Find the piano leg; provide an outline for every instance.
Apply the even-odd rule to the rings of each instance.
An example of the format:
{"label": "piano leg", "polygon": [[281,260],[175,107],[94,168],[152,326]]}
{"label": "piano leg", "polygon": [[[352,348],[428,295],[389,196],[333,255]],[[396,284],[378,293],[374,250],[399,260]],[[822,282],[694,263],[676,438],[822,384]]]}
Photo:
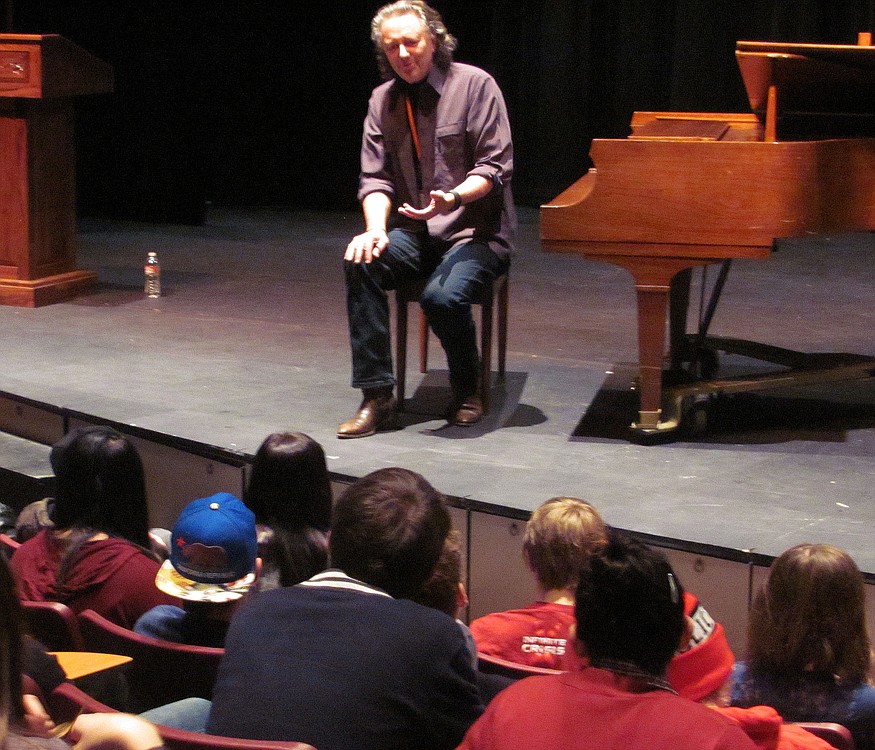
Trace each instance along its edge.
{"label": "piano leg", "polygon": [[643,284],[636,279],[638,314],[639,374],[639,388],[640,408],[638,421],[631,426],[633,430],[646,433],[675,429],[677,424],[660,423],[662,398],[662,366],[665,348],[665,325],[670,293],[670,284],[668,280],[660,284],[651,283]]}
{"label": "piano leg", "polygon": [[603,259],[626,268],[632,274],[636,287],[638,315],[639,383],[640,410],[638,419],[630,428],[641,436],[669,432],[678,428],[681,415],[674,402],[670,401],[668,418],[663,419],[663,368],[666,346],[666,321],[670,311],[672,358],[683,355],[690,280],[692,268],[719,262],[718,258],[655,256],[648,257],[616,255]]}

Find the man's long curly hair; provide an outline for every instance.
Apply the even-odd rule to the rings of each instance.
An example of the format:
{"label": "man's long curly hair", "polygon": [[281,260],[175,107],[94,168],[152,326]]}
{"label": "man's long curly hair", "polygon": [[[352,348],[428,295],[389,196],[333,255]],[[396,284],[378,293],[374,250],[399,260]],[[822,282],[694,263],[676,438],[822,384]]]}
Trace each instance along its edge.
{"label": "man's long curly hair", "polygon": [[418,16],[432,37],[435,46],[434,63],[440,70],[446,70],[452,62],[452,57],[457,45],[457,39],[448,32],[440,13],[421,0],[398,0],[382,7],[378,10],[371,22],[371,38],[374,45],[379,69],[382,76],[387,80],[393,77],[394,73],[383,49],[382,42],[382,24],[389,18],[410,14]]}

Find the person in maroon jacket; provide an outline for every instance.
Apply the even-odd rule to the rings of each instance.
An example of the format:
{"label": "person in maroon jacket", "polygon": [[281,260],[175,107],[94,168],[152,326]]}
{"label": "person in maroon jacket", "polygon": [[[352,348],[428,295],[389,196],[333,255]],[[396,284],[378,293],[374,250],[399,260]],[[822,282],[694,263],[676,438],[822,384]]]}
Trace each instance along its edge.
{"label": "person in maroon jacket", "polygon": [[132,443],[119,433],[106,426],[90,426],[71,431],[52,447],[51,460],[56,478],[56,492],[52,515],[55,528],[43,530],[16,550],[10,563],[23,600],[63,602],[77,612],[90,608],[123,627],[132,628],[138,617],[156,605],[179,602],[156,589],[154,583],[160,564],[149,548],[146,494],[142,463]]}

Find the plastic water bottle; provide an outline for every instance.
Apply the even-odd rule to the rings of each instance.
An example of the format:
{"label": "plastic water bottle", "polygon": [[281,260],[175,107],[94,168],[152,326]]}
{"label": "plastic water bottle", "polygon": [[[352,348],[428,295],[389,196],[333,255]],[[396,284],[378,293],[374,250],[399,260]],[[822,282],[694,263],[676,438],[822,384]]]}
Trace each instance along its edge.
{"label": "plastic water bottle", "polygon": [[157,298],[161,296],[161,276],[160,266],[156,252],[148,252],[146,263],[144,267],[144,275],[145,279],[144,290],[145,294],[150,298]]}

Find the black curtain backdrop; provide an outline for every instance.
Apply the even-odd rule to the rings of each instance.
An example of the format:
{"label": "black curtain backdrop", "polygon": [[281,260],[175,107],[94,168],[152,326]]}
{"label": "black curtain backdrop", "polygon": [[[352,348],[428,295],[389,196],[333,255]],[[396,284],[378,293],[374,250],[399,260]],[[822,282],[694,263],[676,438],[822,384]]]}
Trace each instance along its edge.
{"label": "black curtain backdrop", "polygon": [[[6,0],[7,29],[18,33],[60,33],[115,66],[116,92],[77,100],[78,197],[80,214],[195,224],[203,220],[207,203],[354,209],[360,130],[369,92],[379,81],[369,39],[369,23],[377,2],[292,3],[287,0],[149,0],[127,4],[112,0]],[[873,30],[873,0],[468,0],[433,2],[461,43],[455,58],[484,67],[496,76],[506,96],[514,130],[516,161],[515,193],[520,204],[539,205],[578,178],[588,168],[588,145],[593,137],[624,137],[635,110],[747,111],[747,101],[733,56],[737,39],[803,42],[854,43],[858,32]]]}

